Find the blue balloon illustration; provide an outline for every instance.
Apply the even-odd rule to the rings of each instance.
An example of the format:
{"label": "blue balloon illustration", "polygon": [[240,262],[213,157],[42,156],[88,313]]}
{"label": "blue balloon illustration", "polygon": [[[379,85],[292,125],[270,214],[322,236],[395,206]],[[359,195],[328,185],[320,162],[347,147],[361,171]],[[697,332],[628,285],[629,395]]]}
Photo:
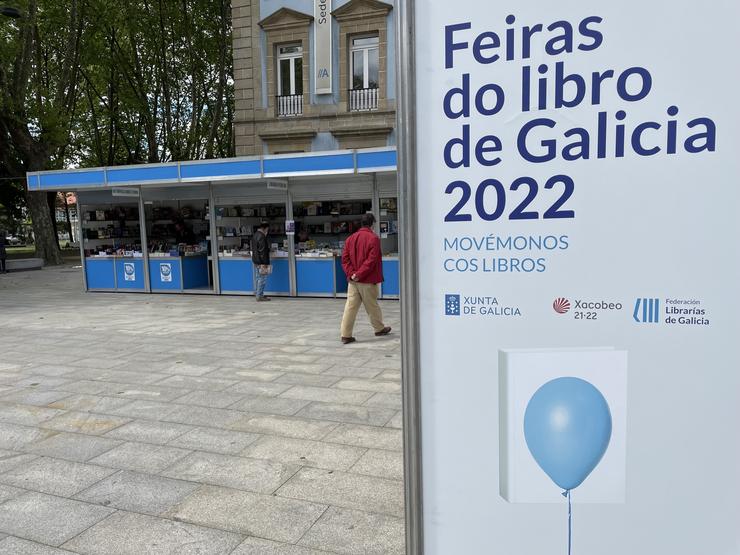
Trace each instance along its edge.
{"label": "blue balloon illustration", "polygon": [[524,432],[527,445],[533,457],[545,473],[562,489],[569,491],[579,486],[600,462],[609,445],[612,429],[612,419],[608,403],[599,390],[589,382],[575,377],[561,377],[545,383],[534,393],[527,406],[524,418]]}

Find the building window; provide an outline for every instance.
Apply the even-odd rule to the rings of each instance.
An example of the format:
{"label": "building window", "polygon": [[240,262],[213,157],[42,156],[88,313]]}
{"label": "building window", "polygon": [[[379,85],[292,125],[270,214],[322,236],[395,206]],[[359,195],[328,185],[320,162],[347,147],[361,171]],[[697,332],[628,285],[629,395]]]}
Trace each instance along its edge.
{"label": "building window", "polygon": [[363,111],[374,110],[378,108],[379,73],[379,36],[367,36],[355,37],[351,39],[350,57],[349,110],[354,111]]}
{"label": "building window", "polygon": [[278,116],[295,116],[303,114],[303,47],[299,44],[278,46],[277,90],[278,92],[276,100]]}

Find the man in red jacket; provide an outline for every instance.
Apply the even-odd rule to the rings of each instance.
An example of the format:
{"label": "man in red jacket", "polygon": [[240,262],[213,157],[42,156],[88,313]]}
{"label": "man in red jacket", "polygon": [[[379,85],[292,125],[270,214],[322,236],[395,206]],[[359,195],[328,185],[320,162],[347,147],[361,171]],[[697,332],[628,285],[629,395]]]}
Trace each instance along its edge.
{"label": "man in red jacket", "polygon": [[387,335],[392,329],[383,323],[381,310],[377,301],[379,291],[378,284],[383,281],[382,268],[382,255],[379,237],[371,230],[376,218],[371,213],[367,213],[362,216],[361,222],[362,228],[353,234],[346,240],[342,256],[342,265],[348,280],[348,294],[341,326],[341,342],[346,344],[356,341],[352,333],[359,306],[363,304],[377,336]]}

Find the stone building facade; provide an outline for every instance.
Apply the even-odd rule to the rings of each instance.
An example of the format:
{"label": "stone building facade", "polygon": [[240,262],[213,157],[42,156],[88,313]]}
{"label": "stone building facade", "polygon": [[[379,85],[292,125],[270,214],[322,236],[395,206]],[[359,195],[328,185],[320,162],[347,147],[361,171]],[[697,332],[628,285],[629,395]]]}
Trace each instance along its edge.
{"label": "stone building facade", "polygon": [[[391,146],[395,144],[395,73],[394,0],[232,0],[233,45],[235,88],[235,130],[236,152],[237,156]],[[317,91],[316,80],[325,74],[323,68],[317,71],[317,33],[331,37],[331,88]],[[319,30],[314,14],[325,13],[326,24]],[[329,59],[328,50],[323,50],[322,63]]]}

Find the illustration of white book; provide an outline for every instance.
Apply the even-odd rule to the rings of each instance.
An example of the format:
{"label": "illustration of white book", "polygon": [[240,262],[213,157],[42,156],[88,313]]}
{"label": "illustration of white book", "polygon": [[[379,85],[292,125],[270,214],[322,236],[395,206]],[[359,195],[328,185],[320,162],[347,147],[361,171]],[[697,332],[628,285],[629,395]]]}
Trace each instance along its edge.
{"label": "illustration of white book", "polygon": [[610,347],[580,347],[563,349],[499,349],[499,443],[499,494],[510,503],[563,503],[561,491],[537,464],[528,449],[524,435],[524,416],[528,403],[536,391],[547,382],[562,377],[576,377],[588,381],[600,391],[608,403],[612,419],[612,434],[609,446],[601,461],[591,474],[572,494],[574,503],[625,503],[627,418],[627,352]]}

